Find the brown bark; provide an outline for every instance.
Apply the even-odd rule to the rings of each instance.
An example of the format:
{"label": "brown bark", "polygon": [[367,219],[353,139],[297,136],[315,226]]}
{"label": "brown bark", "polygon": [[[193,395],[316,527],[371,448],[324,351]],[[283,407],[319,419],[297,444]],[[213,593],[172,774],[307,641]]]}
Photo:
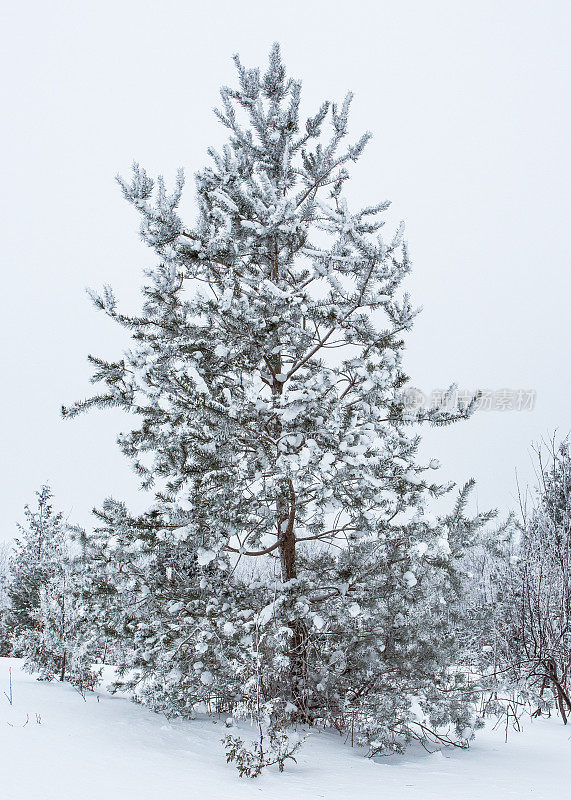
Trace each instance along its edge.
{"label": "brown bark", "polygon": [[[308,665],[308,630],[304,619],[290,619],[289,626],[291,632],[288,644],[288,653],[290,660],[290,672],[291,690],[293,701],[298,708],[299,716],[303,721],[310,721],[308,705],[307,687]],[[282,582],[284,583],[297,578],[295,523],[295,493],[293,485],[289,480],[288,489],[288,495],[280,498],[278,502],[278,519],[280,526],[280,555]]]}

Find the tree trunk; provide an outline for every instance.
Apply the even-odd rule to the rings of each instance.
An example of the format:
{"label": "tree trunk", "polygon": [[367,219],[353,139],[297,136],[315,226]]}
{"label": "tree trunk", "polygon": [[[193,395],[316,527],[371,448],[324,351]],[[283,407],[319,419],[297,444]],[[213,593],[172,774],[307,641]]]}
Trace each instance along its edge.
{"label": "tree trunk", "polygon": [[568,720],[568,714],[571,710],[571,700],[568,696],[561,681],[558,676],[557,667],[554,661],[551,661],[548,666],[550,678],[555,691],[555,693],[557,700],[557,705],[564,724],[566,725]]}
{"label": "tree trunk", "polygon": [[[292,699],[298,710],[299,719],[309,722],[307,687],[308,661],[308,630],[304,619],[289,619],[288,626],[291,631],[288,642],[288,654],[290,661],[290,687]],[[276,516],[282,584],[297,578],[295,525],[296,509],[296,495],[292,481],[288,480],[287,484],[276,500]],[[276,406],[279,405],[279,399],[283,393],[284,383],[282,376],[282,357],[280,353],[274,353],[266,359],[273,373],[272,392]],[[272,257],[271,277],[275,282],[279,279],[278,245],[275,239]],[[282,424],[279,417],[274,420],[272,433],[276,443],[280,441],[282,434]],[[278,449],[275,457],[280,457]]]}
{"label": "tree trunk", "polygon": [[[308,630],[305,620],[299,618],[290,620],[288,624],[291,632],[288,644],[288,654],[290,661],[290,674],[291,690],[293,701],[298,709],[300,719],[304,721],[310,721],[309,714],[307,690],[308,660]],[[295,493],[293,485],[289,480],[288,491],[288,498],[282,497],[278,502],[278,518],[280,525],[280,554],[282,582],[286,583],[297,578],[295,526]]]}

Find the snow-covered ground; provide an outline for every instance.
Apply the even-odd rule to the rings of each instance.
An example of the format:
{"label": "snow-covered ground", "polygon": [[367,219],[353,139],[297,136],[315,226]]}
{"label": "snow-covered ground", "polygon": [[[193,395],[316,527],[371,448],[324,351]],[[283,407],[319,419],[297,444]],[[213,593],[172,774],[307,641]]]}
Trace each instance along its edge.
{"label": "snow-covered ground", "polygon": [[[524,733],[511,732],[506,744],[503,730],[483,730],[470,751],[448,750],[428,755],[422,751],[377,762],[365,759],[335,734],[313,733],[298,755],[298,765],[290,763],[283,775],[272,769],[256,780],[238,778],[234,767],[226,765],[220,740],[227,731],[223,723],[206,719],[190,722],[170,721],[124,699],[100,692],[83,697],[67,684],[38,682],[23,672],[18,659],[0,659],[0,799],[5,800],[142,800],[180,800],[259,797],[302,800],[307,798],[403,800],[469,800],[515,798],[571,798],[571,731],[556,720],[527,721]],[[13,678],[13,705],[8,701],[10,665]]]}

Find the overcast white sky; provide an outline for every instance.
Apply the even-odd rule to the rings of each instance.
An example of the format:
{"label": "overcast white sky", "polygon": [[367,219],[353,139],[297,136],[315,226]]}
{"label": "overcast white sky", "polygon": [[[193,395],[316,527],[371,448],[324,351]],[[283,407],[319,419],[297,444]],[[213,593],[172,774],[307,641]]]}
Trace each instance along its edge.
{"label": "overcast white sky", "polygon": [[[143,509],[135,477],[113,441],[127,419],[101,412],[63,423],[59,407],[89,394],[87,352],[113,357],[121,351],[122,334],[90,305],[84,287],[112,283],[128,309],[136,309],[142,268],[154,259],[137,237],[137,221],[113,180],[116,172],[127,173],[132,159],[170,178],[181,164],[189,177],[205,163],[207,145],[222,142],[223,132],[212,113],[220,84],[233,81],[232,53],[238,51],[248,66],[264,62],[272,40],[280,40],[289,72],[303,80],[305,109],[311,114],[322,99],[340,99],[349,88],[356,93],[351,131],[373,130],[374,138],[354,173],[352,195],[363,202],[392,199],[392,220],[404,219],[415,270],[408,287],[424,310],[409,341],[407,367],[413,383],[426,391],[456,382],[464,389],[535,389],[538,398],[534,412],[484,412],[452,428],[427,432],[423,451],[443,462],[442,478],[462,482],[472,475],[477,479],[479,508],[514,505],[516,467],[523,481],[529,477],[529,443],[557,428],[566,433],[571,427],[570,278],[570,4],[563,1],[401,0],[196,2],[192,0],[68,2],[3,2],[0,56],[2,66],[0,151],[1,167],[1,391],[0,539],[12,536],[24,505],[43,481],[51,481],[59,507],[82,524],[90,524],[90,509],[110,493]],[[184,206],[192,218],[193,188],[190,179]]]}

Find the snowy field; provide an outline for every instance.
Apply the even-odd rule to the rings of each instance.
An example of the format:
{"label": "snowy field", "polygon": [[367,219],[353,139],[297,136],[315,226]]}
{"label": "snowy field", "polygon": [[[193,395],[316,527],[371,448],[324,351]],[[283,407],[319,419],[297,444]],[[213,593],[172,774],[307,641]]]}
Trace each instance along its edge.
{"label": "snowy field", "polygon": [[[195,798],[309,798],[378,798],[384,800],[464,800],[516,798],[562,798],[571,797],[571,731],[556,720],[527,721],[524,733],[511,732],[506,744],[503,730],[483,730],[470,751],[448,750],[428,755],[423,751],[379,762],[369,761],[335,735],[314,733],[300,752],[297,765],[291,763],[283,775],[272,769],[256,780],[240,779],[232,766],[226,766],[220,740],[226,730],[222,721],[169,722],[163,717],[103,691],[88,695],[85,701],[70,685],[39,682],[22,672],[19,659],[0,659],[0,800],[149,800],[163,797],[172,800],[191,800]],[[13,705],[8,702],[10,667],[13,675]]]}

